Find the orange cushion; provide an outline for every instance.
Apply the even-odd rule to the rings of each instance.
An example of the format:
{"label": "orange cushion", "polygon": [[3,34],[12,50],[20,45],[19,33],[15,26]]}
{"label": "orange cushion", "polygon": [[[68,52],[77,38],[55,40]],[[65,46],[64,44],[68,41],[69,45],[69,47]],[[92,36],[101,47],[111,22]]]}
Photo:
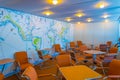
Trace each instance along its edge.
{"label": "orange cushion", "polygon": [[64,51],[62,51],[58,53],[61,54],[59,55],[66,54],[66,52]]}
{"label": "orange cushion", "polygon": [[32,64],[28,63],[20,65],[21,70],[25,70],[28,66],[34,66]]}
{"label": "orange cushion", "polygon": [[29,66],[29,67],[26,68],[22,75],[25,76],[29,77],[30,80],[38,80],[37,74],[34,68],[34,67]]}
{"label": "orange cushion", "polygon": [[4,76],[1,72],[0,74],[0,80],[3,80],[4,78]]}
{"label": "orange cushion", "polygon": [[116,47],[112,47],[111,49],[110,47],[109,53],[117,53],[118,52],[118,48]]}
{"label": "orange cushion", "polygon": [[113,59],[109,66],[110,69],[109,70],[108,74],[111,75],[120,75],[120,60],[118,60],[114,59],[114,61]]}
{"label": "orange cushion", "polygon": [[57,63],[60,67],[70,66],[71,64],[71,56],[69,55],[60,55],[56,57]]}

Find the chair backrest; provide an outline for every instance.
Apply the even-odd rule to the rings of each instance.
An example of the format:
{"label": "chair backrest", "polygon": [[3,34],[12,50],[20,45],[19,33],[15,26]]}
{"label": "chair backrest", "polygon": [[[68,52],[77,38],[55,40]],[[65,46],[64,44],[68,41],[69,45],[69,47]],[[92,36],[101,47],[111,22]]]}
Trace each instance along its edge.
{"label": "chair backrest", "polygon": [[75,42],[70,42],[70,48],[75,48],[76,47]]}
{"label": "chair backrest", "polygon": [[56,60],[59,67],[71,66],[72,64],[71,56],[69,55],[60,55],[56,57]]}
{"label": "chair backrest", "polygon": [[86,45],[82,45],[79,47],[81,52],[82,51],[88,50],[88,47]]}
{"label": "chair backrest", "polygon": [[109,65],[109,68],[108,75],[120,75],[120,60],[113,59]]}
{"label": "chair backrest", "polygon": [[28,66],[25,70],[22,75],[22,77],[26,78],[28,80],[38,80],[38,77],[36,72],[34,68],[35,67],[29,66]]}
{"label": "chair backrest", "polygon": [[76,58],[75,54],[77,53],[71,52],[70,53],[71,59],[76,62],[77,61]]}
{"label": "chair backrest", "polygon": [[107,45],[105,44],[100,44],[99,47],[100,51],[102,51],[106,52],[107,50]]}
{"label": "chair backrest", "polygon": [[55,51],[55,52],[59,52],[62,51],[61,48],[60,44],[54,44],[53,47]]}
{"label": "chair backrest", "polygon": [[77,41],[77,45],[79,48],[82,44],[82,41]]}
{"label": "chair backrest", "polygon": [[1,72],[0,74],[0,80],[3,80],[4,78],[4,76]]}
{"label": "chair backrest", "polygon": [[40,59],[44,59],[43,58],[41,50],[37,50],[38,55]]}
{"label": "chair backrest", "polygon": [[118,52],[118,48],[116,47],[111,47],[109,51],[109,53],[117,53]]}
{"label": "chair backrest", "polygon": [[18,62],[21,66],[21,64],[28,63],[28,59],[27,52],[23,51],[19,52],[16,52],[14,56],[15,56],[15,58],[16,62]]}
{"label": "chair backrest", "polygon": [[107,41],[106,43],[108,47],[111,47],[112,43],[112,41]]}

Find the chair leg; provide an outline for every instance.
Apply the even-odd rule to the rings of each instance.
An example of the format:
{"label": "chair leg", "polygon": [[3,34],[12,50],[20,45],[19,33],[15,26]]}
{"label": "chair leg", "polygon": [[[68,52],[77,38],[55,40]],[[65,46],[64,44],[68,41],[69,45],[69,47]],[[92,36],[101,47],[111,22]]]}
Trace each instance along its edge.
{"label": "chair leg", "polygon": [[103,63],[101,63],[102,70],[104,75],[106,75],[104,68]]}
{"label": "chair leg", "polygon": [[21,77],[21,73],[16,73],[17,79],[19,80],[23,79]]}

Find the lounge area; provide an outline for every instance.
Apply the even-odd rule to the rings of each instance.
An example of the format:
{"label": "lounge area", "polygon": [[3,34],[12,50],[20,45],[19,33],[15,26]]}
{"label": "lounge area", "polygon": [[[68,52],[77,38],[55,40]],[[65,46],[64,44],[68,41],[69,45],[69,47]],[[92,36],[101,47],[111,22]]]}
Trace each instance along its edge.
{"label": "lounge area", "polygon": [[0,80],[120,80],[120,0],[33,0],[35,1],[29,0],[0,0]]}

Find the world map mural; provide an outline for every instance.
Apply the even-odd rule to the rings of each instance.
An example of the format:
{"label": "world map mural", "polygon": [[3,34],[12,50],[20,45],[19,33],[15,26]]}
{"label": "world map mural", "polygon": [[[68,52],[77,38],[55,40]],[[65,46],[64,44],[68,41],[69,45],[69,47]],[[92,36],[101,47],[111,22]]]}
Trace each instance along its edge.
{"label": "world map mural", "polygon": [[[37,16],[30,14],[21,12],[14,10],[4,8],[0,8],[0,59],[9,58],[14,58],[14,53],[20,51],[25,51],[27,52],[29,57],[32,58],[32,61],[29,61],[34,64],[38,61],[40,60],[36,52],[36,50],[47,48],[52,48],[53,44],[57,44],[57,43],[61,44],[62,47],[65,48],[66,44],[67,43],[73,40],[73,24],[68,23],[54,20]],[[4,67],[6,68],[4,72],[2,73],[7,74],[11,72],[14,70],[13,63],[9,64]],[[0,65],[0,72],[2,68]]]}
{"label": "world map mural", "polygon": [[9,9],[1,8],[0,9],[0,58],[13,58],[13,54],[17,51],[22,51],[35,50],[47,48],[51,48],[53,44],[57,44],[57,43],[61,44],[62,47],[65,48],[66,44],[67,43],[73,40],[73,24],[68,23],[54,20],[41,17],[25,13]]}

